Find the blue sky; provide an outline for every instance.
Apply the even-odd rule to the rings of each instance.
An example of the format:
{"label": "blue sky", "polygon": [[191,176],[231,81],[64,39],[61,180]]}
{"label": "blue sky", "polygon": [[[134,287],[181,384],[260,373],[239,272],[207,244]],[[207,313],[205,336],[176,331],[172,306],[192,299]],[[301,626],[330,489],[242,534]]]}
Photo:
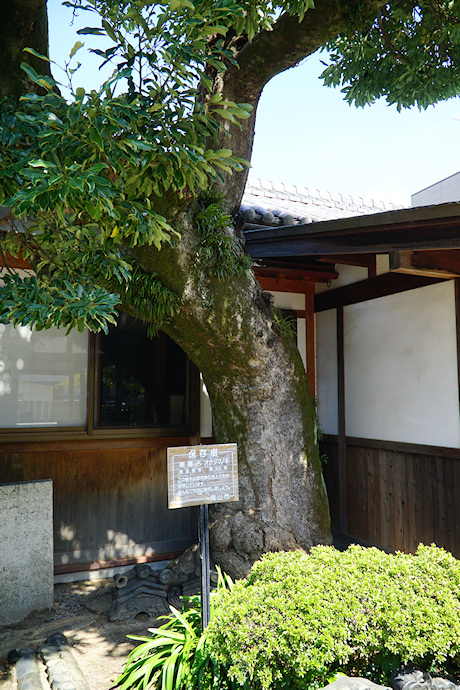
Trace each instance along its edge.
{"label": "blue sky", "polygon": [[[383,102],[361,109],[347,106],[338,90],[324,87],[318,77],[322,68],[318,56],[314,55],[299,66],[276,77],[265,88],[258,110],[251,175],[274,181],[409,204],[411,194],[460,170],[460,103],[457,97],[420,113],[416,108],[398,113],[395,108],[386,106]],[[87,47],[101,47],[95,37],[78,37],[75,31],[82,26],[93,25],[95,20],[87,13],[80,14],[71,27],[72,10],[61,6],[60,0],[48,0],[50,32],[50,56],[62,65],[77,39],[85,40],[85,47],[76,55],[83,65],[75,76],[74,86],[81,85],[88,89],[98,86],[100,79],[95,61],[87,52]]]}

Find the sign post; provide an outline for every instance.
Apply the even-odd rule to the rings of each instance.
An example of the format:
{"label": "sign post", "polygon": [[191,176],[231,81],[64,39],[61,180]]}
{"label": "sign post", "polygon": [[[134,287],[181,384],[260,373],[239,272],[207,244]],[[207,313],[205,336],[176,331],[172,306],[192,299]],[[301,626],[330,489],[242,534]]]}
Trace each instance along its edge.
{"label": "sign post", "polygon": [[208,504],[239,500],[238,481],[237,444],[217,444],[205,446],[187,446],[167,449],[168,471],[168,503],[170,509],[200,505],[199,537],[201,552],[201,595],[202,629],[206,628],[210,620],[210,568]]}
{"label": "sign post", "polygon": [[200,537],[201,559],[201,602],[202,630],[204,631],[210,621],[210,561],[209,538],[208,511],[208,505],[203,503],[200,507]]}

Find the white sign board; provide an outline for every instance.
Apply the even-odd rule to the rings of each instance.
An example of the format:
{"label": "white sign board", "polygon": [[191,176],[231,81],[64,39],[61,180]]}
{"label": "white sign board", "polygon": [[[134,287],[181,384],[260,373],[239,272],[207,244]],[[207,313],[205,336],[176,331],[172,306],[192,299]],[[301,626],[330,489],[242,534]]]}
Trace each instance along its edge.
{"label": "white sign board", "polygon": [[167,449],[168,473],[168,501],[170,509],[188,506],[235,501],[239,500],[238,483],[237,444],[216,444],[203,446],[187,446]]}

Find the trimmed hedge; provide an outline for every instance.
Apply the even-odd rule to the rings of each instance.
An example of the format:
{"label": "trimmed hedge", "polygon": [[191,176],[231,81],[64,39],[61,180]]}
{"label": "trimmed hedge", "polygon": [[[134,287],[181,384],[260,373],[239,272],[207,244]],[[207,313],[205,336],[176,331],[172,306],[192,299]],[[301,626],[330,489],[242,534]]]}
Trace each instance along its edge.
{"label": "trimmed hedge", "polygon": [[377,682],[387,681],[390,673],[404,663],[412,662],[422,669],[454,674],[460,657],[460,563],[448,553],[434,546],[420,546],[415,556],[400,553],[390,555],[376,549],[352,546],[345,552],[322,546],[311,549],[309,556],[298,552],[268,554],[255,564],[247,579],[236,583],[231,591],[224,593],[207,633],[206,653],[227,668],[229,682],[256,688],[277,690],[322,687],[339,671],[351,675],[365,675]]}

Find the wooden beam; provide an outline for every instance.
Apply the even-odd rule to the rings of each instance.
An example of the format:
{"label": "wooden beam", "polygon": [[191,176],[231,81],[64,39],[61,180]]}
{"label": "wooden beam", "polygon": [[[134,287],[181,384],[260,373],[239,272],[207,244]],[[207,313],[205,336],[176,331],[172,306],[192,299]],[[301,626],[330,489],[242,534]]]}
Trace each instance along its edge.
{"label": "wooden beam", "polygon": [[345,255],[330,255],[322,257],[317,257],[316,262],[323,262],[337,264],[366,267],[372,269],[376,264],[376,254],[347,254]]}
{"label": "wooden beam", "polygon": [[301,271],[297,275],[291,273],[292,277],[297,277],[312,274],[313,277],[324,278],[333,278],[337,273],[335,269],[334,263],[327,259],[323,259],[311,261],[306,261],[301,257],[293,257],[288,260],[284,259],[280,260],[272,259],[258,263],[254,269],[280,269],[281,272],[290,271]]}
{"label": "wooden beam", "polygon": [[315,350],[315,326],[314,303],[314,288],[312,285],[312,289],[305,292],[305,308],[306,330],[306,374],[312,395],[315,397],[316,393],[316,373]]}
{"label": "wooden beam", "polygon": [[339,531],[343,534],[347,534],[347,478],[346,455],[346,427],[345,404],[345,376],[344,353],[344,311],[342,306],[337,309],[336,321],[337,325],[337,378],[338,400],[338,485],[339,507]]}
{"label": "wooden beam", "polygon": [[326,266],[319,266],[318,269],[311,266],[308,268],[297,268],[285,266],[281,267],[275,266],[255,266],[254,269],[256,276],[279,278],[290,280],[301,280],[311,282],[327,282],[337,278],[338,274],[335,270],[331,270]]}
{"label": "wooden beam", "polygon": [[415,275],[434,276],[448,278],[452,278],[460,276],[460,250],[435,250],[433,251],[396,251],[390,252],[390,271]]}
{"label": "wooden beam", "polygon": [[368,266],[368,278],[375,278],[377,275],[377,259],[375,254],[373,257],[373,264],[370,266]]}
{"label": "wooden beam", "polygon": [[[299,280],[293,280],[291,279],[260,276],[256,272],[256,276],[262,288],[269,292],[275,292],[277,291],[282,292],[299,293],[304,294],[309,284],[309,281]],[[311,283],[312,287],[315,283]]]}
{"label": "wooden beam", "polygon": [[408,275],[396,273],[385,273],[385,274],[372,278],[354,283],[346,286],[326,291],[315,295],[315,312],[321,312],[329,309],[341,307],[366,301],[389,295],[438,283],[443,282],[442,278]]}
{"label": "wooden beam", "polygon": [[383,233],[376,233],[374,238],[364,236],[328,237],[295,237],[285,238],[281,237],[275,240],[252,239],[246,241],[246,251],[254,260],[286,257],[307,256],[311,257],[345,255],[388,253],[396,249],[401,250],[425,250],[448,249],[460,249],[460,233],[457,227],[454,231],[450,229],[445,238],[433,232],[424,234],[418,237],[411,231],[401,232],[400,236],[394,236]]}
{"label": "wooden beam", "polygon": [[455,301],[456,323],[457,354],[457,371],[458,377],[459,399],[459,406],[460,404],[460,279],[457,278],[455,281]]}

